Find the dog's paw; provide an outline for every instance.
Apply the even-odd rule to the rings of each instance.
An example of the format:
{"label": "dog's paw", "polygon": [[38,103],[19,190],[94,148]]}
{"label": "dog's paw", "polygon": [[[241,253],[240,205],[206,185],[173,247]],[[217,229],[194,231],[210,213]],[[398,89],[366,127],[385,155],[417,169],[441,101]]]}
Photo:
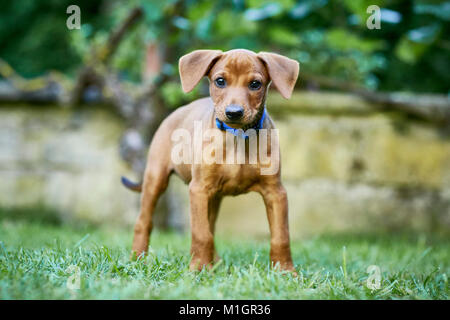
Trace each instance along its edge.
{"label": "dog's paw", "polygon": [[294,277],[298,277],[298,274],[292,262],[287,262],[283,263],[277,262],[276,263],[272,262],[273,266],[273,268],[281,272],[286,274],[290,274]]}
{"label": "dog's paw", "polygon": [[213,263],[211,262],[203,262],[199,260],[192,260],[189,266],[189,270],[192,271],[201,271],[204,269],[211,270],[213,266]]}
{"label": "dog's paw", "polygon": [[146,254],[146,251],[140,251],[132,250],[130,254],[130,260],[135,261],[139,260],[144,258]]}

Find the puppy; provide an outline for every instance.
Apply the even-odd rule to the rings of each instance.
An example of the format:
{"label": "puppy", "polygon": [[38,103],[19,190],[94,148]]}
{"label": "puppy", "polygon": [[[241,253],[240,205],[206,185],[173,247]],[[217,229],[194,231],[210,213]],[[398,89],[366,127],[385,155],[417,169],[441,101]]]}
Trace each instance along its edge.
{"label": "puppy", "polygon": [[[299,74],[299,65],[296,61],[274,53],[261,52],[257,54],[242,48],[225,52],[214,50],[198,50],[185,55],[179,61],[179,67],[183,92],[190,92],[204,76],[208,77],[210,84],[210,97],[197,100],[176,110],[162,122],[155,134],[151,143],[142,184],[136,184],[122,177],[123,184],[133,190],[142,192],[140,213],[135,225],[132,252],[136,257],[146,253],[152,228],[152,216],[158,197],[166,189],[170,175],[175,172],[189,187],[190,202],[191,246],[192,259],[190,265],[190,270],[197,270],[211,266],[215,258],[214,235],[215,224],[222,198],[227,195],[236,195],[254,191],[261,194],[265,203],[271,236],[270,258],[274,265],[278,264],[281,270],[295,271],[291,256],[288,223],[288,203],[286,190],[281,183],[279,165],[279,147],[274,125],[266,110],[266,97],[270,84],[274,85],[284,98],[290,98]],[[176,139],[187,133],[194,137],[199,130],[203,132],[214,130],[211,139],[195,138],[182,145],[182,150],[189,150],[183,156],[185,161],[177,160],[175,149],[180,147]],[[195,150],[191,149],[196,140],[201,150],[212,150],[211,155],[216,161],[195,161]],[[235,153],[236,157],[241,157],[245,162],[228,161],[227,155],[234,154],[234,147],[237,143],[246,147]],[[229,144],[230,136],[235,140]]]}

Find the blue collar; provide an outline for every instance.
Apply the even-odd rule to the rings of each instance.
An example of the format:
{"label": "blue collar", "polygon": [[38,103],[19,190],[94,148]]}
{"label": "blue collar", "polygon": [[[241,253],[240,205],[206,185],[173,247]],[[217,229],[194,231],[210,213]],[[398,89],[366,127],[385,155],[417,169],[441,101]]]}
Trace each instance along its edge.
{"label": "blue collar", "polygon": [[[231,133],[236,136],[241,136],[246,139],[249,137],[244,131],[243,129],[239,129],[233,128],[216,118],[216,125],[218,129],[222,130],[226,130],[226,131]],[[250,129],[255,129],[256,131],[262,129],[264,121],[266,117],[266,110],[264,107],[263,113],[260,120],[257,123],[257,124],[251,127],[247,128],[247,130]]]}

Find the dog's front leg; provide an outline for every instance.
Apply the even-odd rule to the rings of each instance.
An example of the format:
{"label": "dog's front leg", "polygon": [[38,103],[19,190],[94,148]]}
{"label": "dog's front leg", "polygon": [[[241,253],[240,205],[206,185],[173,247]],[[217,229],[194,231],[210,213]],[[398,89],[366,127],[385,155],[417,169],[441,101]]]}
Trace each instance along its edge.
{"label": "dog's front leg", "polygon": [[261,192],[266,206],[271,235],[271,242],[270,257],[273,265],[279,264],[281,269],[282,270],[293,271],[295,272],[291,256],[289,233],[288,220],[288,205],[286,189],[279,183],[279,184],[266,186]]}
{"label": "dog's front leg", "polygon": [[[208,209],[209,225],[212,236],[214,237],[215,231],[215,226],[218,215],[219,210],[222,199],[221,195],[216,195],[210,199],[208,205]],[[215,248],[214,247],[213,260],[214,258],[214,263],[216,263],[220,260],[220,256],[218,254]]]}
{"label": "dog's front leg", "polygon": [[210,190],[207,190],[199,184],[191,182],[189,187],[190,199],[190,210],[191,232],[192,236],[191,251],[192,259],[190,265],[190,270],[200,270],[205,266],[210,268],[212,264],[214,253],[214,241],[210,226],[208,212],[208,204],[211,199],[209,195]]}

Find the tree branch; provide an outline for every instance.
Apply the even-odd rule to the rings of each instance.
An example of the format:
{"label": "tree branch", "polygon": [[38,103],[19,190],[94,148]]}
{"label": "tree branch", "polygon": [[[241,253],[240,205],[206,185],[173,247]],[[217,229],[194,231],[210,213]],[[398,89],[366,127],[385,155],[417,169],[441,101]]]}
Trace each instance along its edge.
{"label": "tree branch", "polygon": [[369,104],[377,109],[388,110],[395,110],[421,118],[425,120],[440,124],[450,124],[450,98],[436,95],[426,95],[428,94],[419,95],[403,93],[384,93],[371,91],[361,86],[351,83],[341,81],[331,78],[308,74],[302,76],[308,81],[320,87],[324,87],[337,90],[351,93],[361,97],[372,104]]}

